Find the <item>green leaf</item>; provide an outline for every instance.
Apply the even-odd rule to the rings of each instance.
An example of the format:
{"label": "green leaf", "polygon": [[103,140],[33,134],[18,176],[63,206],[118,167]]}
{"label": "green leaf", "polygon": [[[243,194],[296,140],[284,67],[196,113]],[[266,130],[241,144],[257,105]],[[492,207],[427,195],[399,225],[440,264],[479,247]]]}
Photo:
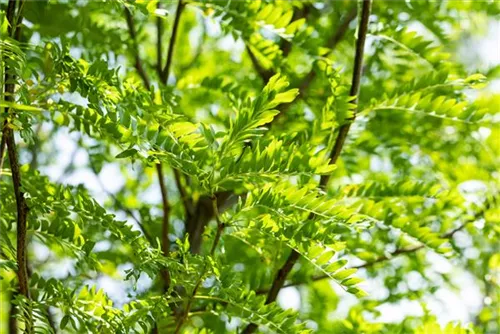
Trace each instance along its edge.
{"label": "green leaf", "polygon": [[116,154],[116,158],[122,159],[120,158],[125,158],[133,156],[138,152],[137,150],[132,148],[133,149],[128,149],[124,151],[123,151],[117,155]]}

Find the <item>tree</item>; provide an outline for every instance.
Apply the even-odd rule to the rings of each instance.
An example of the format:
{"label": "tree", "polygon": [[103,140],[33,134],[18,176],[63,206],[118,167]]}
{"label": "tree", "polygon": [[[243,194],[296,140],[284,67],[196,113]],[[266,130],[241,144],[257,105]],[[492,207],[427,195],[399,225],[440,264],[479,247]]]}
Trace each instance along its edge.
{"label": "tree", "polygon": [[[499,235],[498,176],[500,95],[487,84],[499,76],[499,66],[482,67],[458,53],[500,10],[499,2],[362,1],[221,1],[215,0],[75,2],[8,0],[1,6],[1,93],[0,266],[2,290],[2,332],[53,333],[307,333],[497,333],[498,328]],[[441,325],[425,303],[439,291],[461,288],[455,277],[468,277],[485,303],[477,310],[470,310],[472,323]],[[410,300],[419,302],[423,314],[414,317],[403,312],[404,321],[390,324],[379,319],[382,307]],[[297,312],[275,302],[284,287],[296,287],[301,295]],[[87,173],[81,184],[70,185],[76,169]],[[73,139],[74,152],[69,158],[58,150]],[[116,170],[112,180],[102,181],[102,171],[111,166]],[[92,173],[97,177],[101,191],[89,191]],[[64,159],[67,167],[55,177],[51,170]],[[107,190],[108,184],[118,185],[118,191]]]}

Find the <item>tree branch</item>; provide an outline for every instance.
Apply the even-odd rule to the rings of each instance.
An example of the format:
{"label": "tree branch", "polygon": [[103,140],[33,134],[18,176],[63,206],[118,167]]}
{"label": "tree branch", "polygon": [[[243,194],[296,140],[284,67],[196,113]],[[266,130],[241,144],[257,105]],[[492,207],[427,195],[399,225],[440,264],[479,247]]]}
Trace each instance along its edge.
{"label": "tree branch", "polygon": [[[388,255],[381,256],[374,260],[355,266],[350,267],[356,269],[367,268],[371,267],[376,264],[391,260],[401,255],[417,252],[419,250],[425,248],[425,244],[419,244],[408,247],[397,249]],[[472,219],[468,220],[457,227],[447,232],[440,235],[441,238],[446,239],[450,239],[458,232],[465,228],[469,224],[473,222],[477,219],[484,214],[485,208],[476,213]],[[293,282],[283,285],[283,288],[305,284],[311,282],[317,281],[330,278],[328,275],[319,275],[313,277],[306,282]],[[269,289],[262,289],[255,292],[258,294],[265,294],[269,292]]]}
{"label": "tree branch", "polygon": [[[22,183],[17,150],[14,133],[9,124],[6,124],[3,129],[2,137],[5,138],[5,142],[9,159],[12,179],[16,201],[17,215],[17,242],[16,257],[18,269],[17,274],[20,294],[30,302],[31,300],[28,281],[27,262],[27,256],[26,252],[27,246],[27,217],[29,209],[22,191]],[[9,0],[6,15],[9,25],[8,34],[18,41],[20,40],[20,27],[19,25],[22,21],[22,9],[23,5],[22,1]],[[5,101],[14,101],[14,83],[10,81],[13,79],[6,68],[5,79]],[[28,309],[26,328],[28,333],[33,332],[31,312]],[[16,17],[16,3],[17,5],[17,20]],[[9,108],[5,112],[10,113]],[[11,116],[16,116],[13,112]]]}
{"label": "tree branch", "polygon": [[9,306],[8,319],[8,333],[11,334],[17,334],[18,332],[17,323],[16,318],[17,310],[14,303],[17,293],[16,291],[13,291],[10,296],[9,300],[10,308]]}
{"label": "tree branch", "polygon": [[177,33],[180,20],[180,17],[184,7],[182,0],[179,0],[177,4],[176,14],[175,14],[171,37],[169,42],[169,46],[168,50],[166,63],[164,68],[161,73],[160,76],[161,81],[165,84],[167,84],[170,72],[171,65],[173,57],[173,53],[177,36]]}
{"label": "tree branch", "polygon": [[[326,56],[332,52],[340,41],[342,40],[348,30],[350,24],[356,17],[357,8],[355,4],[346,15],[338,28],[335,33],[326,43],[326,47],[330,49],[328,54],[324,56]],[[271,124],[272,124],[282,116],[290,106],[301,98],[304,98],[306,90],[317,75],[313,67],[309,72],[304,78],[302,82],[299,86],[299,92],[298,99],[291,103],[283,105],[280,109],[280,113],[276,116]]]}
{"label": "tree branch", "polygon": [[[163,22],[163,18],[158,16],[156,19],[157,37],[157,45],[156,43],[157,51],[157,73],[160,74],[162,70],[163,48],[163,35],[164,29]],[[156,8],[160,9],[161,7],[161,2],[159,1]]]}
{"label": "tree branch", "polygon": [[[194,287],[190,297],[183,312],[179,318],[176,325],[175,334],[178,334],[184,322],[189,314],[191,307],[193,301],[198,289],[201,284],[202,280],[207,268],[207,262],[206,260],[201,273]],[[210,252],[210,257],[213,257],[216,249],[221,238],[223,231],[226,226],[220,219],[219,211],[218,210],[217,197],[213,194],[211,198],[212,203],[212,207],[217,223],[217,227],[216,234],[214,238]]]}
{"label": "tree branch", "polygon": [[[166,186],[164,182],[164,177],[161,163],[157,163],[156,167],[160,188],[162,200],[162,208],[163,212],[162,223],[161,246],[163,255],[168,257],[170,245],[168,236],[169,230],[169,219],[170,207],[168,201],[168,195]],[[135,53],[135,66],[141,77],[146,88],[149,90],[150,86],[150,82],[146,72],[145,71],[138,53],[138,48],[137,35],[135,30],[135,26],[132,15],[129,9],[125,7],[125,12],[129,33],[133,41]],[[169,289],[171,281],[170,274],[167,268],[161,272],[164,283],[164,292]]]}
{"label": "tree branch", "polygon": [[[21,175],[19,167],[18,154],[13,131],[9,128],[6,128],[6,138],[7,148],[11,170],[17,209],[17,254],[18,276],[20,293],[29,300],[30,296],[28,283],[27,266],[27,257],[26,253],[27,243],[27,217],[29,209],[28,207],[22,191]],[[8,88],[6,84],[6,86],[6,91]]]}
{"label": "tree branch", "polygon": [[[168,200],[168,195],[166,185],[165,185],[163,172],[161,164],[156,164],[157,173],[159,182],[162,199],[162,204],[163,212],[162,223],[161,246],[163,255],[167,257],[169,254],[170,245],[169,234],[169,222],[170,206]],[[167,291],[170,286],[171,281],[170,276],[168,270],[163,270],[162,273],[165,285],[164,286],[164,291]]]}
{"label": "tree branch", "polygon": [[186,211],[186,217],[187,217],[193,214],[193,207],[192,202],[185,190],[185,189],[181,182],[181,178],[180,173],[177,169],[173,169],[175,181],[179,192],[180,198]]}
{"label": "tree branch", "polygon": [[[354,5],[347,14],[342,21],[334,35],[327,41],[326,47],[330,49],[329,53],[326,56],[332,52],[337,45],[343,38],[348,29],[351,22],[356,18],[356,14],[357,10],[356,5]],[[300,94],[303,94],[304,92],[309,86],[316,76],[316,72],[312,69],[306,76],[300,86],[299,89]]]}
{"label": "tree branch", "polygon": [[142,64],[139,53],[137,37],[137,33],[135,28],[135,24],[133,19],[132,14],[129,9],[125,6],[124,11],[126,20],[130,37],[131,37],[134,49],[134,55],[135,61],[134,65],[136,69],[144,84],[149,91],[150,88],[150,81],[148,76]]}
{"label": "tree branch", "polygon": [[[366,36],[371,8],[371,0],[363,0],[362,6],[361,17],[358,29],[358,38],[356,42],[355,59],[350,94],[352,96],[357,96],[359,93],[359,89]],[[287,276],[301,255],[293,249],[285,263],[278,272],[268,293],[266,301],[267,304],[275,301],[279,291],[283,286]],[[341,126],[333,149],[330,156],[330,161],[333,165],[340,155],[342,149],[350,127],[350,122],[345,125]],[[242,333],[247,334],[253,333],[257,329],[257,325],[253,324],[249,324]],[[329,181],[330,175],[322,175],[320,179],[320,187],[324,188]]]}
{"label": "tree branch", "polygon": [[[356,49],[354,67],[350,92],[350,96],[356,96],[352,103],[357,104],[358,100],[360,82],[362,73],[362,67],[364,51],[364,47],[366,39],[371,6],[371,0],[363,0],[362,7],[361,18],[358,29],[358,37],[356,43]],[[330,163],[335,164],[339,157],[350,129],[351,123],[355,120],[356,112],[354,111],[352,119],[347,123],[341,126],[334,145],[330,155]],[[329,181],[330,175],[323,175],[320,180],[320,187],[325,187]]]}
{"label": "tree branch", "polygon": [[0,143],[0,172],[1,172],[3,168],[5,151],[6,145],[6,134],[7,136],[6,125],[8,124],[6,119],[2,127],[2,135]]}

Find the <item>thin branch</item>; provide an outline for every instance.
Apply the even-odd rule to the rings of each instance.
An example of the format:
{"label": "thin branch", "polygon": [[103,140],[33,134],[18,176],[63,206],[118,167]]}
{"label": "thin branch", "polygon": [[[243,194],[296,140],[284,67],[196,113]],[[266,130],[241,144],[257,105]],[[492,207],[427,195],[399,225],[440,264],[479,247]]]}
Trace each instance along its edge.
{"label": "thin branch", "polygon": [[6,134],[7,136],[6,126],[8,123],[6,119],[2,128],[2,135],[0,145],[0,172],[3,168],[4,160],[6,144]]}
{"label": "thin branch", "polygon": [[[14,134],[11,128],[8,125],[4,127],[4,133],[10,165],[17,207],[17,253],[18,275],[20,289],[20,293],[24,296],[29,299],[29,290],[28,285],[26,249],[27,244],[26,240],[27,220],[28,207],[25,200],[24,195],[21,191],[22,188],[17,149]],[[20,28],[15,26],[14,20],[16,0],[10,0],[8,5],[7,14],[7,19],[10,24],[10,30],[15,29],[14,35],[18,35]],[[7,72],[5,75],[5,91],[6,93],[5,100],[9,101],[13,100],[14,88],[14,84],[9,82],[10,76]],[[21,20],[20,14],[18,14]]]}
{"label": "thin branch", "polygon": [[[162,60],[161,59],[162,52],[160,43],[162,31],[162,24],[158,22],[157,36],[158,44],[158,66],[157,71],[161,82],[166,85],[168,81],[173,55],[179,22],[180,22],[180,17],[184,6],[181,0],[179,0],[177,6],[176,14],[174,20],[167,56],[165,67],[161,69]],[[163,208],[162,241],[162,251],[165,256],[168,256],[170,247],[169,232],[169,216],[170,208],[168,200],[168,196],[161,163],[157,163],[156,167],[161,191]],[[166,292],[170,286],[171,280],[169,270],[163,270],[162,273],[165,282],[164,291]],[[180,185],[180,177],[178,172],[174,170],[174,174],[177,185]],[[181,195],[182,196],[181,188],[179,188]]]}
{"label": "thin branch", "polygon": [[[164,182],[164,177],[161,163],[157,163],[156,166],[157,173],[159,181],[162,200],[162,207],[163,211],[162,224],[161,246],[163,255],[168,257],[170,245],[168,236],[169,230],[169,219],[170,207],[168,201],[168,195],[166,186]],[[125,12],[129,33],[133,41],[135,53],[135,66],[141,77],[146,88],[149,90],[150,86],[150,82],[142,64],[138,51],[138,46],[136,30],[132,15],[129,9],[125,6]],[[169,270],[165,269],[161,271],[164,283],[164,292],[169,289],[171,281]]]}
{"label": "thin branch", "polygon": [[[389,261],[401,255],[412,253],[414,253],[421,249],[425,248],[425,244],[419,244],[408,247],[396,249],[388,255],[381,256],[374,260],[355,266],[350,267],[352,268],[359,269],[372,267],[373,265],[384,262]],[[440,235],[440,238],[445,239],[450,239],[458,232],[462,230],[469,224],[473,222],[483,215],[485,210],[484,209],[475,214],[475,215],[472,219],[468,220],[457,227],[447,232]],[[315,276],[310,279],[306,282],[291,282],[287,284],[283,285],[283,288],[287,287],[296,286],[308,283],[331,278],[327,275],[323,274],[321,275]],[[255,292],[258,294],[265,294],[269,292],[269,289],[262,289]]]}
{"label": "thin branch", "polygon": [[[357,105],[362,72],[362,68],[364,49],[366,38],[371,7],[371,0],[363,0],[361,16],[358,29],[358,37],[356,41],[356,49],[352,80],[350,92],[350,96],[355,96],[353,103]],[[335,164],[339,157],[350,129],[351,123],[355,120],[356,112],[354,112],[352,118],[349,122],[341,126],[333,148],[330,155],[330,163]],[[330,175],[323,175],[320,180],[320,187],[325,187],[329,181]]]}
{"label": "thin branch", "polygon": [[[165,66],[162,71],[161,67],[158,68],[158,75],[162,83],[166,85],[168,81],[171,67],[177,34],[179,24],[181,15],[184,7],[182,0],[178,0],[177,7],[168,48],[167,58]],[[174,169],[174,174],[176,185],[177,186],[186,212],[186,217],[192,213],[192,204],[189,200],[184,188],[182,186],[180,179],[180,174],[178,170]],[[161,38],[160,34],[162,29],[158,29],[158,40],[162,39]],[[157,166],[157,169],[160,170],[162,166]],[[159,58],[161,53],[162,52],[158,51]],[[158,61],[161,65],[161,61],[160,59]],[[166,201],[165,197],[162,201]]]}
{"label": "thin branch", "polygon": [[478,219],[479,215],[481,215],[484,213],[484,209],[474,216],[473,220],[470,220],[465,222],[454,229],[442,235],[441,238],[445,238],[450,239],[458,232],[465,228],[468,224],[472,222],[476,219]]}
{"label": "thin branch", "polygon": [[[176,325],[175,334],[178,334],[181,329],[183,324],[187,318],[190,312],[191,306],[197,292],[201,284],[207,268],[207,262],[206,260],[204,266],[196,283],[194,287],[190,297],[183,312],[179,318]],[[217,222],[217,227],[216,234],[214,238],[210,252],[210,257],[213,257],[216,249],[221,238],[224,228],[225,230],[226,224],[221,221],[218,209],[217,198],[214,194],[211,198],[213,211]]]}
{"label": "thin branch", "polygon": [[[332,52],[340,41],[344,38],[345,35],[348,30],[350,24],[356,17],[357,8],[355,4],[346,15],[336,31],[332,36],[326,43],[326,47],[330,49],[326,56]],[[304,78],[299,86],[299,93],[298,98],[291,103],[282,105],[280,108],[280,113],[276,116],[271,124],[278,120],[294,102],[298,101],[300,98],[304,98],[306,89],[310,86],[311,82],[313,81],[317,74],[313,67]]]}
{"label": "thin branch", "polygon": [[[157,74],[161,73],[162,69],[163,49],[163,31],[164,33],[163,18],[159,16],[158,16],[156,20],[157,36],[157,45],[156,43],[157,51]],[[156,8],[160,9],[161,7],[161,2],[159,1]]]}
{"label": "thin branch", "polygon": [[[356,47],[355,58],[352,81],[350,93],[351,96],[358,96],[359,90],[365,43],[369,19],[371,7],[371,0],[363,0],[362,6],[361,17],[358,30],[358,38],[356,42]],[[284,265],[280,269],[277,274],[268,293],[266,303],[274,302],[280,290],[283,286],[287,276],[301,255],[294,250],[292,250]],[[330,160],[333,165],[336,162],[341,152],[350,127],[350,122],[340,128],[335,144],[330,156]],[[247,326],[243,332],[245,334],[249,334],[254,332],[258,326],[252,323]],[[320,179],[320,187],[325,187],[330,177],[329,175],[323,175]]]}
{"label": "thin branch", "polygon": [[8,315],[8,333],[11,334],[17,334],[18,332],[17,320],[16,319],[17,310],[14,303],[15,297],[16,299],[17,292],[13,291],[10,296],[9,304],[10,304]]}
{"label": "thin branch", "polygon": [[173,57],[173,53],[177,36],[177,33],[180,20],[180,17],[184,7],[182,0],[179,0],[177,4],[176,14],[175,14],[171,37],[169,42],[169,46],[167,56],[167,60],[165,66],[160,75],[160,79],[165,85],[167,82],[169,77],[171,65]]}
{"label": "thin branch", "polygon": [[[327,42],[327,46],[330,50],[326,56],[331,53],[338,43],[342,40],[348,29],[350,24],[356,17],[357,9],[355,4],[346,15],[336,31]],[[304,79],[299,88],[300,95],[304,93],[304,92],[309,86],[316,76],[316,72],[312,68],[311,70]]]}
{"label": "thin branch", "polygon": [[[4,128],[2,137],[5,137],[11,172],[12,179],[16,201],[17,215],[17,240],[16,257],[18,269],[17,272],[19,287],[19,293],[30,302],[31,300],[28,281],[27,262],[27,256],[26,252],[27,246],[27,217],[29,209],[22,191],[22,183],[17,150],[14,133],[12,129],[7,124]],[[18,25],[22,20],[22,9],[23,5],[22,1],[10,0],[6,12],[6,18],[9,24],[9,35],[14,37],[15,40],[20,41],[20,26]],[[14,89],[14,83],[11,82],[11,77],[6,69],[5,78],[5,100],[9,101],[13,101]],[[33,332],[31,311],[28,311],[26,329],[28,333]],[[18,10],[16,19],[16,3],[18,3]],[[8,108],[5,112],[9,113]]]}
{"label": "thin branch", "polygon": [[148,76],[143,66],[140,58],[137,38],[137,34],[134,21],[131,13],[129,9],[125,6],[124,11],[127,24],[129,33],[132,40],[133,45],[134,49],[133,49],[135,61],[134,65],[136,69],[144,84],[149,91],[150,87],[150,81]]}
{"label": "thin branch", "polygon": [[[169,228],[170,224],[169,222],[170,206],[168,200],[168,195],[166,185],[165,185],[163,172],[161,164],[156,164],[157,173],[159,182],[162,200],[162,204],[163,214],[162,221],[161,246],[163,255],[167,257],[169,254],[170,247],[169,232]],[[170,286],[171,280],[168,270],[163,270],[162,275],[164,279],[164,290],[167,291]]]}

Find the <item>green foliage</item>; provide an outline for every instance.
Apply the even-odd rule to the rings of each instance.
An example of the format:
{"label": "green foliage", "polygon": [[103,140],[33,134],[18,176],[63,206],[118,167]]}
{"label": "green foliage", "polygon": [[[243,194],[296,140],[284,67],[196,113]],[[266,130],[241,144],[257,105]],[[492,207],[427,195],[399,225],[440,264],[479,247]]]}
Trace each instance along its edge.
{"label": "green foliage", "polygon": [[[373,1],[358,93],[351,93],[360,15],[353,12],[363,7],[351,1],[190,1],[119,1],[19,1],[12,17],[6,0],[0,5],[0,119],[2,137],[0,171],[0,330],[34,333],[247,333],[252,328],[264,333],[498,333],[499,311],[499,191],[500,121],[497,64],[481,63],[476,43],[500,12],[499,2]],[[436,305],[456,303],[441,296],[473,294],[483,305],[464,305],[466,316],[444,325]],[[22,293],[22,267],[27,266],[29,294]],[[7,32],[20,19],[20,34]],[[288,288],[276,298],[276,284]],[[345,143],[339,139],[347,128]]]}

